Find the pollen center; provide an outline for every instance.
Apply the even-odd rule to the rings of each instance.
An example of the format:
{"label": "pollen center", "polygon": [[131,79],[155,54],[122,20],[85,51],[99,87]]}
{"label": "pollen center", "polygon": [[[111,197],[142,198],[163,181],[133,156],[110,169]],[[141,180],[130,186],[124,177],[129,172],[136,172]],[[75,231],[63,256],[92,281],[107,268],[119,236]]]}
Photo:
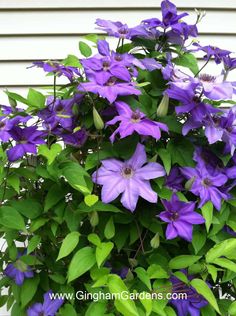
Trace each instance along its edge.
{"label": "pollen center", "polygon": [[127,179],[131,178],[133,176],[134,172],[132,168],[130,167],[124,167],[122,171],[122,176]]}

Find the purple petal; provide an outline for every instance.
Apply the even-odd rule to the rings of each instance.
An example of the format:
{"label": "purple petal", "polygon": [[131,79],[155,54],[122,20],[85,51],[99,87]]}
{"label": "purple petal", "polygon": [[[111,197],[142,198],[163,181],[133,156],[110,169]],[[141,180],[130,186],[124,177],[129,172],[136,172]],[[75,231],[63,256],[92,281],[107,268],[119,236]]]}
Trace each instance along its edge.
{"label": "purple petal", "polygon": [[140,167],[142,168],[136,170],[135,175],[135,177],[138,177],[139,179],[148,180],[158,178],[164,176],[166,173],[163,167],[159,163],[151,162],[149,163],[143,167]]}
{"label": "purple petal", "polygon": [[142,167],[145,162],[146,162],[147,158],[145,150],[145,146],[139,143],[138,143],[135,151],[133,155],[126,163],[128,165],[129,165],[135,170]]}

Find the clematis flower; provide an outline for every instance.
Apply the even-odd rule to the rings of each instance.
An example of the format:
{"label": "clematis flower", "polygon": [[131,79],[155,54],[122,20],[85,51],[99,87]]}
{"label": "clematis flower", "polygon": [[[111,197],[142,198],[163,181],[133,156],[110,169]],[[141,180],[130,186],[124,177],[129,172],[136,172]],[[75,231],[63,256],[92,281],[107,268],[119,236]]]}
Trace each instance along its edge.
{"label": "clematis flower", "polygon": [[135,88],[135,83],[119,82],[116,77],[111,77],[104,85],[101,81],[100,83],[98,78],[96,78],[96,81],[92,82],[81,83],[78,87],[79,91],[84,91],[91,92],[95,94],[99,94],[100,97],[105,98],[111,103],[112,103],[116,100],[119,95],[123,96],[130,95],[140,95],[141,93],[139,90]]}
{"label": "clematis flower", "polygon": [[129,105],[122,101],[117,101],[115,104],[117,111],[119,115],[114,118],[110,121],[105,124],[109,125],[113,125],[120,121],[119,126],[111,136],[110,139],[113,143],[114,142],[116,134],[119,133],[121,138],[126,137],[136,132],[140,135],[145,136],[151,136],[156,139],[160,139],[161,135],[161,129],[167,132],[169,128],[165,124],[149,120],[143,113],[138,110],[132,111],[129,106]]}
{"label": "clematis flower", "polygon": [[94,182],[102,186],[101,196],[104,203],[108,203],[116,199],[122,193],[121,202],[124,207],[133,212],[135,210],[139,196],[152,203],[157,203],[157,193],[152,190],[149,180],[164,176],[165,174],[165,170],[160,164],[152,162],[146,164],[147,158],[144,145],[138,144],[132,157],[128,160],[124,162],[116,159],[110,159],[102,160],[102,166],[97,171],[93,173],[92,178]]}
{"label": "clematis flower", "polygon": [[223,57],[223,61],[224,65],[226,71],[231,71],[235,69],[236,67],[236,57],[231,57],[227,55],[228,56]]}
{"label": "clematis flower", "polygon": [[88,135],[85,129],[81,129],[73,133],[61,133],[61,136],[65,144],[71,145],[71,146],[80,148],[81,147],[83,146],[86,141],[88,137]]}
{"label": "clematis flower", "polygon": [[191,186],[189,190],[195,195],[200,197],[199,207],[202,207],[206,202],[211,201],[217,210],[220,211],[221,207],[221,200],[224,199],[226,200],[229,199],[229,195],[225,191],[223,187],[228,180],[227,176],[219,171],[220,170],[216,170],[213,173],[212,170],[208,170],[203,164],[197,164],[196,168],[188,167],[184,167],[180,168],[183,175],[191,182]]}
{"label": "clematis flower", "polygon": [[15,116],[14,118],[10,118],[5,116],[0,116],[0,140],[2,140],[2,142],[7,142],[11,137],[10,131],[12,130],[14,126],[18,124],[23,122],[27,122],[30,118],[30,116],[24,116],[26,117],[20,116]]}
{"label": "clematis flower", "polygon": [[55,298],[55,299],[51,297],[52,293],[52,291],[51,290],[44,294],[44,299],[43,303],[36,303],[27,310],[27,316],[55,316],[60,308],[64,302],[64,300],[60,298]]}
{"label": "clematis flower", "polygon": [[231,51],[220,49],[220,48],[208,45],[209,46],[202,46],[198,43],[196,43],[192,44],[198,48],[194,50],[191,51],[202,51],[205,53],[204,58],[206,60],[208,60],[213,57],[214,61],[215,59],[216,64],[220,64],[222,62],[223,58],[227,57],[231,52]]}
{"label": "clematis flower", "polygon": [[13,279],[16,284],[16,285],[21,286],[26,278],[33,278],[34,274],[30,267],[26,265],[23,261],[18,260],[14,263],[12,263],[8,264],[4,271],[4,274],[12,279]]}
{"label": "clematis flower", "polygon": [[15,127],[12,129],[10,133],[12,138],[16,141],[16,145],[13,147],[7,150],[7,154],[9,161],[15,161],[19,159],[25,155],[27,153],[29,153],[36,154],[37,150],[37,146],[36,145],[40,144],[44,144],[45,142],[43,138],[44,134],[42,131],[37,130],[37,127],[33,126],[31,127],[24,127],[26,128]]}
{"label": "clematis flower", "polygon": [[[208,303],[200,294],[199,295],[193,287],[189,286],[174,276],[171,276],[170,280],[172,284],[172,293],[178,294],[179,293],[185,293],[187,296],[187,298],[173,299],[170,302],[176,309],[179,316],[189,316],[187,315],[196,316],[200,316],[200,309],[209,304]],[[194,276],[190,275],[187,275],[187,274],[186,270],[182,270],[182,271],[187,277],[190,281],[194,279]]]}
{"label": "clematis flower", "polygon": [[166,239],[173,239],[178,236],[190,242],[192,241],[193,224],[201,224],[205,222],[204,218],[201,215],[194,211],[195,207],[195,203],[193,202],[186,203],[179,200],[178,196],[174,193],[170,201],[162,200],[162,204],[165,206],[165,211],[160,213],[158,216],[163,221],[168,223],[166,233]]}
{"label": "clematis flower", "polygon": [[179,168],[175,166],[170,170],[170,171],[169,175],[166,178],[166,180],[165,185],[170,189],[174,191],[179,191],[183,190],[183,186],[184,178]]}
{"label": "clematis flower", "polygon": [[96,23],[99,27],[98,29],[106,31],[110,36],[114,36],[118,38],[125,39],[130,39],[131,35],[130,33],[130,29],[128,28],[127,24],[123,24],[120,22],[115,22],[108,20],[98,19],[97,18]]}

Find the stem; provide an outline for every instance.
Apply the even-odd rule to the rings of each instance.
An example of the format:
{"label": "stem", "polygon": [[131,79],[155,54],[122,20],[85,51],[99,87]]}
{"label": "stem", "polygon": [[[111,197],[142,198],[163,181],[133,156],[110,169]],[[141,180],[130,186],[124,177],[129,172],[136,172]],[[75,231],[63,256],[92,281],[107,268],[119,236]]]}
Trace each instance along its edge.
{"label": "stem", "polygon": [[7,167],[5,180],[4,183],[3,193],[2,198],[0,204],[1,205],[3,204],[5,197],[7,185],[7,179],[9,174],[10,168],[10,164],[8,163]]}
{"label": "stem", "polygon": [[205,63],[195,75],[194,77],[197,77],[200,72],[206,67],[210,60],[210,58],[208,58],[208,59]]}

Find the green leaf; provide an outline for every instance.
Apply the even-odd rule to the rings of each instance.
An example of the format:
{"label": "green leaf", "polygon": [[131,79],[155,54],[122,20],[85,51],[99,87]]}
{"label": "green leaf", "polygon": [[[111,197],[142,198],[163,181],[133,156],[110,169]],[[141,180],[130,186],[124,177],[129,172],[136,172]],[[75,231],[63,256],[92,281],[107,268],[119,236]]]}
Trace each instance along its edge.
{"label": "green leaf", "polygon": [[2,206],[0,209],[0,224],[5,227],[23,231],[26,232],[25,223],[23,217],[19,214],[17,210],[12,207],[8,206]]}
{"label": "green leaf", "polygon": [[99,244],[96,249],[96,260],[99,268],[101,265],[109,255],[112,250],[114,246],[115,245],[111,242],[104,242]]}
{"label": "green leaf", "polygon": [[230,306],[228,311],[230,315],[235,316],[236,314],[236,301],[234,301]]}
{"label": "green leaf", "polygon": [[158,153],[160,157],[163,162],[167,175],[169,174],[171,167],[171,156],[170,152],[165,149],[162,149],[162,148],[158,150]]}
{"label": "green leaf", "polygon": [[227,269],[236,273],[236,263],[232,262],[232,261],[225,258],[217,258],[214,260],[214,264],[218,265],[219,266]]}
{"label": "green leaf", "polygon": [[106,224],[104,232],[104,234],[107,239],[112,239],[110,238],[114,237],[115,233],[115,228],[113,220],[113,217],[110,217],[110,218]]}
{"label": "green leaf", "polygon": [[65,304],[60,310],[60,315],[63,316],[77,316],[77,313],[74,308],[71,304]]}
{"label": "green leaf", "polygon": [[7,96],[16,101],[18,101],[24,104],[29,105],[29,101],[25,98],[18,94],[13,92],[11,92],[7,90],[7,91],[4,92],[8,95]]}
{"label": "green leaf", "polygon": [[193,264],[198,261],[201,257],[202,256],[186,255],[180,255],[170,260],[169,265],[170,268],[173,269],[180,269],[185,268]]}
{"label": "green leaf", "polygon": [[173,62],[177,65],[185,67],[190,69],[195,76],[198,72],[199,71],[198,62],[196,58],[193,54],[189,53],[185,53],[179,57],[174,59]]}
{"label": "green leaf", "polygon": [[69,54],[62,62],[62,64],[64,64],[66,66],[70,66],[74,67],[81,68],[82,66],[80,62],[78,57],[74,55]]}
{"label": "green leaf", "polygon": [[84,201],[86,205],[90,207],[94,205],[94,204],[98,202],[98,198],[99,199],[97,195],[92,194],[88,194],[90,195],[85,196]]}
{"label": "green leaf", "polygon": [[83,202],[79,205],[79,207],[78,211],[81,212],[88,213],[96,211],[99,212],[111,212],[118,213],[122,211],[117,208],[117,207],[111,204],[106,204],[100,201],[94,204],[94,205],[90,207],[88,206]]}
{"label": "green leaf", "polygon": [[206,236],[205,231],[199,231],[195,230],[193,233],[192,245],[193,245],[195,251],[195,255],[196,254],[201,250],[204,245],[206,241]]}
{"label": "green leaf", "polygon": [[76,253],[73,257],[69,266],[68,273],[68,282],[70,282],[78,278],[85,273],[91,269],[96,262],[96,259],[93,248],[89,247],[85,247],[76,252]]}
{"label": "green leaf", "polygon": [[89,45],[84,42],[80,41],[79,44],[79,49],[82,55],[86,57],[88,57],[92,55],[92,50]]}
{"label": "green leaf", "polygon": [[46,97],[40,92],[32,88],[30,88],[27,97],[27,99],[30,106],[37,109],[41,109],[45,107],[45,103]]}
{"label": "green leaf", "polygon": [[122,291],[124,294],[124,292],[128,293],[128,290],[125,284],[118,275],[113,274],[108,276],[108,286],[110,293],[114,294],[118,294],[115,301],[115,305],[117,309],[122,315],[127,316],[139,316],[139,314],[135,305],[134,301],[128,298],[129,299],[123,299],[118,297],[118,295],[121,295]]}
{"label": "green leaf", "polygon": [[79,232],[71,232],[65,237],[60,248],[60,250],[58,256],[56,260],[57,261],[69,255],[75,248],[78,244],[79,243],[79,239],[80,235]]}
{"label": "green leaf", "polygon": [[151,292],[152,288],[151,284],[150,279],[147,272],[144,268],[140,267],[138,267],[134,270],[138,277],[147,287]]}
{"label": "green leaf", "polygon": [[20,298],[22,307],[24,307],[31,301],[35,294],[37,290],[39,282],[39,278],[37,275],[36,277],[28,279],[26,279],[21,287]]}
{"label": "green leaf", "polygon": [[88,240],[93,244],[97,246],[100,246],[101,242],[101,241],[98,235],[94,233],[88,235]]}
{"label": "green leaf", "polygon": [[193,168],[194,164],[193,159],[192,160],[194,148],[192,143],[186,139],[173,139],[168,142],[167,146],[167,150],[170,152],[171,156],[172,164],[178,164],[181,166],[192,166]]}
{"label": "green leaf", "polygon": [[212,306],[208,304],[209,305],[204,306],[206,307],[201,308],[201,315],[204,316],[216,316],[216,313]]}
{"label": "green leaf", "polygon": [[211,290],[208,286],[203,280],[199,279],[193,279],[190,283],[200,295],[202,295],[212,306],[219,314],[221,314],[219,310],[219,308],[215,297]]}
{"label": "green leaf", "polygon": [[27,254],[29,254],[33,252],[40,243],[41,241],[41,237],[38,235],[36,235],[32,237],[29,242],[27,249]]}
{"label": "green leaf", "polygon": [[150,298],[148,298],[148,293],[150,296],[150,293],[142,292],[144,293],[139,293],[142,295],[139,298],[140,301],[144,307],[146,312],[146,316],[149,316],[151,314],[152,310],[152,299]]}
{"label": "green leaf", "polygon": [[150,279],[156,279],[169,278],[169,275],[168,274],[160,265],[156,264],[152,264],[148,267],[147,272],[147,273]]}
{"label": "green leaf", "polygon": [[59,185],[55,183],[53,186],[51,186],[45,198],[44,210],[45,212],[47,211],[55,205],[61,200],[64,198],[64,193],[62,189]]}
{"label": "green leaf", "polygon": [[[98,316],[102,316],[106,315],[106,307],[107,303],[105,302],[94,302],[90,303],[89,307],[86,312],[85,315],[86,316],[94,316],[94,315]],[[65,316],[67,316],[66,314]]]}
{"label": "green leaf", "polygon": [[212,223],[213,215],[213,204],[209,201],[200,209],[202,210],[202,214],[205,220],[205,224],[207,232],[209,232],[209,229]]}
{"label": "green leaf", "polygon": [[7,181],[8,185],[9,185],[14,188],[17,193],[19,193],[20,189],[20,181],[19,177],[15,174],[12,174],[7,177]]}
{"label": "green leaf", "polygon": [[228,258],[229,259],[236,259],[236,240],[235,238],[231,238],[226,240],[225,240],[217,244],[207,252],[206,257],[206,262],[210,263],[214,263],[217,258],[224,256]]}
{"label": "green leaf", "polygon": [[26,217],[30,219],[34,219],[41,215],[43,211],[42,205],[36,200],[31,198],[27,198],[29,199],[23,200],[11,201],[11,206],[12,206],[19,212]]}
{"label": "green leaf", "polygon": [[62,150],[62,148],[60,144],[55,143],[51,145],[50,149],[44,144],[39,146],[38,149],[38,154],[44,156],[48,161],[48,165],[49,165],[54,161],[57,156]]}

